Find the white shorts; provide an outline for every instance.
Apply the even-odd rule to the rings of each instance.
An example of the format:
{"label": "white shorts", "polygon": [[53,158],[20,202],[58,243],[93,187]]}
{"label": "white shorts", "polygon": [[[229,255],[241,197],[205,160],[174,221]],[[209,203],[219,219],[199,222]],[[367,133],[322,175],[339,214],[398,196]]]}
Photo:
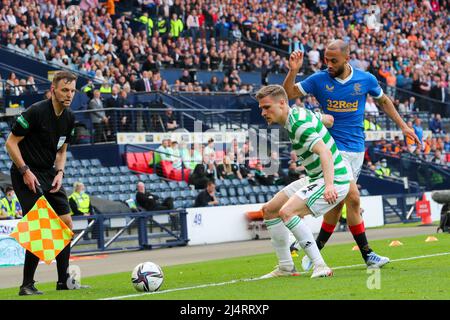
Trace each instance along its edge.
{"label": "white shorts", "polygon": [[344,160],[346,160],[351,169],[351,175],[350,179],[357,181],[361,171],[362,165],[363,165],[365,152],[354,152],[340,151],[341,154]]}
{"label": "white shorts", "polygon": [[342,182],[344,183],[335,182],[334,186],[338,195],[337,201],[333,204],[329,204],[324,198],[324,190],[325,188],[324,179],[319,179],[315,181],[310,183],[299,190],[294,194],[303,200],[306,200],[306,204],[311,211],[313,216],[316,217],[322,216],[331,210],[341,202],[345,199],[349,191],[350,186],[350,182]]}
{"label": "white shorts", "polygon": [[291,183],[282,189],[281,191],[289,198],[294,195],[297,191],[306,186],[309,184],[309,178],[310,177],[306,176]]}

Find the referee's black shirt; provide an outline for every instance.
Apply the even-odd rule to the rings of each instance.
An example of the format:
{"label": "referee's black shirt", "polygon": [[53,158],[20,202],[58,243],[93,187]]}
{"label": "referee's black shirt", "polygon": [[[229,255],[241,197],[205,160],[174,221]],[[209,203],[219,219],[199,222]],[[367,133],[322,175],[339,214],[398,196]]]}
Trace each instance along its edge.
{"label": "referee's black shirt", "polygon": [[53,108],[51,99],[38,102],[32,105],[18,117],[12,128],[12,133],[16,136],[25,136],[23,140],[19,144],[19,148],[25,164],[34,169],[39,170],[47,170],[53,168],[57,152],[65,143],[71,143],[74,130],[75,117],[70,109],[65,109],[61,115],[57,117]]}

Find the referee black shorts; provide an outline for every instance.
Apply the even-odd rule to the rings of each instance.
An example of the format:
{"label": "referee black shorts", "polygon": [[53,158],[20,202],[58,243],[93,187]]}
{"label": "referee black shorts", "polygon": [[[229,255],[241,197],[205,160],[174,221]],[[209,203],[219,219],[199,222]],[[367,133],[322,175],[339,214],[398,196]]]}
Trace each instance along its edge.
{"label": "referee black shorts", "polygon": [[[71,212],[66,193],[62,185],[58,192],[54,193],[49,192],[52,188],[53,180],[56,174],[54,168],[47,170],[38,170],[29,168],[37,178],[43,191],[45,197],[58,216],[69,214]],[[23,214],[27,214],[34,205],[41,195],[39,192],[33,193],[23,181],[23,177],[13,165],[10,169],[12,185],[21,206]]]}

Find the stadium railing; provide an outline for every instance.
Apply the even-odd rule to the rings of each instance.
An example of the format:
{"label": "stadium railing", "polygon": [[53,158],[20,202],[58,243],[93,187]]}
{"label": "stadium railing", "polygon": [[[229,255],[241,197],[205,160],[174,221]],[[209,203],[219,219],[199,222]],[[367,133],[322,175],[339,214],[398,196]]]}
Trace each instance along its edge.
{"label": "stadium railing", "polygon": [[371,158],[373,163],[377,162],[383,158],[386,158],[388,166],[393,169],[396,169],[400,174],[402,176],[408,177],[409,180],[416,182],[427,191],[435,190],[450,189],[450,171],[448,166],[438,165],[421,159],[416,156],[409,153],[404,153],[400,154],[400,157],[395,157],[389,154],[378,151],[374,151]]}
{"label": "stadium railing", "polygon": [[419,221],[420,219],[416,214],[415,207],[416,201],[421,199],[423,193],[399,193],[397,194],[390,194],[382,195],[383,206],[384,220],[384,224],[399,223],[399,222],[406,223],[411,223]]}
{"label": "stadium railing", "polygon": [[[99,142],[116,142],[116,136],[117,132],[166,132],[163,116],[168,108],[140,108],[133,107],[131,108],[107,108],[91,110],[82,110],[74,111],[77,120],[76,129],[77,136],[75,144],[91,144]],[[196,127],[196,121],[202,132],[213,128],[218,129],[224,127],[228,129],[240,129],[249,123],[250,109],[212,109],[184,108],[178,109],[173,108],[173,113],[180,128],[193,132]],[[95,141],[95,130],[90,115],[97,112],[105,112],[106,116],[110,116],[109,125],[112,135],[105,141]],[[127,118],[126,124],[122,124],[122,119],[125,115]]]}
{"label": "stadium railing", "polygon": [[74,253],[80,253],[117,250],[148,249],[163,247],[184,246],[189,242],[187,231],[187,222],[186,217],[187,213],[185,209],[179,209],[177,210],[172,210],[148,212],[124,213],[119,213],[104,215],[100,214],[89,216],[72,216],[75,235],[71,245]]}

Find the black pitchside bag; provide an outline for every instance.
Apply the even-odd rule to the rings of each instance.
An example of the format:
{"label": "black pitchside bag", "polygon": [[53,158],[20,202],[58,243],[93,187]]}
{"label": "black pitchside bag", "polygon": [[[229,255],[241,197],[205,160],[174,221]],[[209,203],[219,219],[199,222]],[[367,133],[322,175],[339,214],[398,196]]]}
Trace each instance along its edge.
{"label": "black pitchside bag", "polygon": [[440,229],[443,232],[449,232],[450,234],[450,204],[448,203],[443,205],[441,212],[440,224],[437,230],[438,233]]}

